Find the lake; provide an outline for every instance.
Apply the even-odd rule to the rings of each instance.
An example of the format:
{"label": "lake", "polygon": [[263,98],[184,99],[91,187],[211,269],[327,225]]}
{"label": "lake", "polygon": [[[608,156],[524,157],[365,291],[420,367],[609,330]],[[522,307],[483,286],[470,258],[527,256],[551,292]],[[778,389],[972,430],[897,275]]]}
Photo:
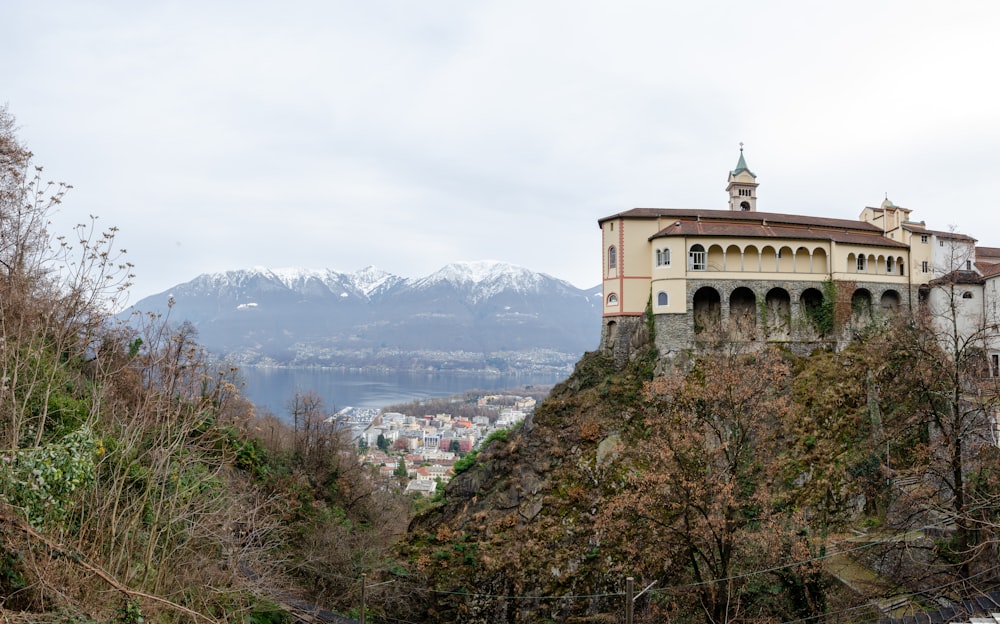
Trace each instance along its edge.
{"label": "lake", "polygon": [[569,374],[485,375],[453,373],[387,372],[347,372],[333,369],[244,367],[239,370],[247,383],[242,393],[262,411],[267,410],[280,417],[288,414],[288,404],[297,392],[302,393],[313,391],[322,397],[328,409],[351,407],[383,408],[389,405],[424,399],[458,395],[469,390],[498,390],[528,385],[551,386],[565,379]]}

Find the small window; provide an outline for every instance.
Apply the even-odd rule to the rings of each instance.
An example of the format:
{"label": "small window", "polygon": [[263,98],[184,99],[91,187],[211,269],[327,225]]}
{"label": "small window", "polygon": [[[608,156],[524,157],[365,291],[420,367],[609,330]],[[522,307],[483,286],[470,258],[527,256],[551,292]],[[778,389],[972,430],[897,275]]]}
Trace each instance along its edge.
{"label": "small window", "polygon": [[689,257],[689,270],[696,271],[702,271],[706,270],[706,255],[704,247],[699,244],[695,244],[690,248]]}
{"label": "small window", "polygon": [[744,201],[745,202],[741,202],[740,206],[742,211],[750,211],[750,205],[748,202]]}
{"label": "small window", "polygon": [[965,299],[973,299],[974,297],[973,293],[969,291],[965,291],[964,293],[963,291],[962,298]]}
{"label": "small window", "polygon": [[866,268],[866,257],[860,254],[857,258],[857,272],[865,272]]}
{"label": "small window", "polygon": [[939,247],[944,247],[944,240],[939,240]]}
{"label": "small window", "polygon": [[607,298],[607,305],[610,306],[617,306],[618,304],[618,298],[616,294],[615,293],[611,293]]}
{"label": "small window", "polygon": [[924,234],[920,236],[920,242],[925,244],[928,243],[929,237],[928,239],[928,235]]}
{"label": "small window", "polygon": [[967,260],[966,263],[966,269],[967,271],[971,271],[972,269],[972,262],[971,260]]}
{"label": "small window", "polygon": [[616,247],[612,246],[608,248],[608,269],[615,269],[617,264],[617,256]]}
{"label": "small window", "polygon": [[656,250],[656,266],[669,266],[671,262],[670,255],[670,249],[668,248],[660,250],[661,249]]}
{"label": "small window", "polygon": [[657,305],[662,307],[663,306],[669,306],[669,298],[667,293],[660,291],[657,296]]}
{"label": "small window", "polygon": [[921,265],[923,274],[924,273],[928,273],[929,271],[928,261],[922,261],[922,265]]}

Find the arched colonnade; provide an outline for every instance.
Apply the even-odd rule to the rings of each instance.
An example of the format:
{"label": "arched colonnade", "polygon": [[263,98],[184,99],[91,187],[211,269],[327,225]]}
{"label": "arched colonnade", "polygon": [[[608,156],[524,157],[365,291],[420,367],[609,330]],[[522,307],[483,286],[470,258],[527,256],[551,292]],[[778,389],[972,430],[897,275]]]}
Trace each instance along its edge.
{"label": "arched colonnade", "polygon": [[[753,286],[739,285],[724,289],[724,294],[715,286],[706,285],[693,289],[689,308],[692,312],[694,333],[699,334],[723,327],[747,338],[763,335],[767,339],[792,339],[804,333],[814,335],[825,333],[824,323],[832,322],[832,305],[828,305],[821,285],[810,284],[788,288],[784,285],[770,285],[759,283]],[[856,287],[851,294],[851,321],[864,323],[879,315],[884,316],[895,313],[902,304],[901,292],[892,288],[885,288],[875,292],[865,287]]]}

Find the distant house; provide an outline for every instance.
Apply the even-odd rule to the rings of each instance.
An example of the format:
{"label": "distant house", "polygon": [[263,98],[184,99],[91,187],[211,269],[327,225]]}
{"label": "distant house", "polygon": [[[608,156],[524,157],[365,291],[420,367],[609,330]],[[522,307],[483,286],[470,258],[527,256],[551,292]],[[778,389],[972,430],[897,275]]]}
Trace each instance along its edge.
{"label": "distant house", "polygon": [[434,495],[436,491],[436,482],[432,480],[414,479],[408,483],[404,491],[406,493],[416,492],[426,497],[430,497]]}

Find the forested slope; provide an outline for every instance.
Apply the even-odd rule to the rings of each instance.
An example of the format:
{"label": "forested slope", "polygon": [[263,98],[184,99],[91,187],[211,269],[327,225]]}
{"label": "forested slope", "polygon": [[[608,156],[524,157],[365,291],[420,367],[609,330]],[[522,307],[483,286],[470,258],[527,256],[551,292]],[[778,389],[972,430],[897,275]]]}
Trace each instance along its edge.
{"label": "forested slope", "polygon": [[[653,372],[654,351],[620,369],[599,353],[587,354],[569,380],[556,388],[520,431],[480,452],[475,464],[447,485],[444,504],[417,517],[402,550],[412,569],[429,586],[421,622],[623,622],[627,576],[646,591],[636,605],[636,621],[797,621],[826,617],[867,622],[891,615],[876,606],[895,602],[912,613],[997,588],[997,449],[991,439],[997,387],[968,361],[958,366],[919,319],[882,319],[858,334],[849,350],[800,358],[776,349],[750,350],[723,340],[700,353],[690,370]],[[833,553],[879,580],[881,586],[848,587],[829,573]],[[962,397],[960,411],[948,404],[955,393]],[[955,462],[962,458],[961,483],[955,480]]]}
{"label": "forested slope", "polygon": [[274,418],[259,419],[240,396],[237,369],[209,362],[188,327],[168,331],[168,318],[151,316],[126,325],[113,323],[110,314],[129,285],[131,268],[115,245],[115,230],[95,230],[93,220],[66,234],[48,231],[48,213],[67,197],[70,186],[45,182],[30,153],[15,135],[13,116],[0,108],[0,541],[0,605],[5,621],[67,621],[282,622],[291,618],[280,604],[292,600],[347,612],[358,607],[359,576],[391,564],[384,550],[405,527],[409,502],[378,489],[351,450],[326,421],[331,412],[314,396],[301,397],[300,427],[293,431]]}
{"label": "forested slope", "polygon": [[[47,212],[68,197],[68,186],[44,183],[6,110],[0,110],[0,609],[8,621],[290,622],[292,602],[358,615],[364,578],[368,622],[622,622],[627,577],[646,590],[635,606],[637,622],[869,620],[885,616],[874,605],[884,598],[919,611],[1000,587],[997,559],[1000,481],[996,444],[997,380],[982,369],[983,349],[937,317],[877,318],[853,335],[850,349],[802,357],[719,338],[701,347],[685,370],[663,370],[650,339],[625,366],[595,352],[587,354],[523,425],[461,461],[442,498],[412,520],[413,503],[371,477],[327,420],[330,411],[313,395],[296,397],[295,427],[257,416],[239,394],[238,370],[206,360],[189,325],[171,331],[167,316],[118,325],[108,315],[129,284],[131,267],[115,247],[115,232],[94,230],[92,221],[65,235],[48,231]],[[883,581],[881,587],[846,586],[830,573],[832,553]]]}

